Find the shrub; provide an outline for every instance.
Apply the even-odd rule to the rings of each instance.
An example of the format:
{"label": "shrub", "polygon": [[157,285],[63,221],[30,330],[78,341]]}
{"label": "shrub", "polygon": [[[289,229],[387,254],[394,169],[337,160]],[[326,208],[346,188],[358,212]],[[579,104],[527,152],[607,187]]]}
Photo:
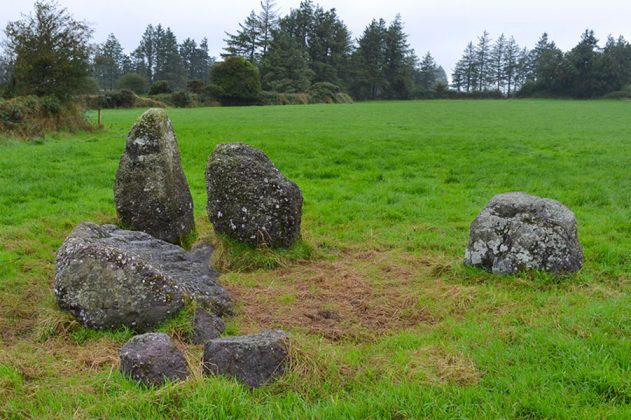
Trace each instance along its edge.
{"label": "shrub", "polygon": [[149,92],[150,95],[156,95],[168,93],[171,93],[172,91],[168,82],[164,80],[160,80],[155,82],[151,85]]}
{"label": "shrub", "polygon": [[631,92],[625,90],[621,90],[619,91],[614,91],[609,93],[602,97],[605,99],[631,99]]}
{"label": "shrub", "polygon": [[148,83],[146,78],[136,73],[128,73],[118,78],[117,84],[118,88],[122,90],[129,90],[133,92],[138,95],[141,95],[147,93],[148,87]]}
{"label": "shrub", "polygon": [[224,61],[214,65],[211,71],[211,76],[212,82],[221,88],[223,92],[220,98],[223,104],[230,105],[249,104],[258,103],[261,87],[259,73],[257,67],[252,63],[241,57],[227,57]]}
{"label": "shrub", "polygon": [[167,104],[165,102],[158,100],[154,98],[142,97],[136,97],[135,106],[135,107],[142,108],[167,108]]}
{"label": "shrub", "polygon": [[321,82],[313,84],[309,89],[308,92],[310,96],[311,103],[336,103],[335,95],[341,92],[340,87],[332,83],[326,82]]}
{"label": "shrub", "polygon": [[179,92],[173,93],[171,96],[171,102],[174,106],[183,108],[186,107],[190,106],[193,102],[191,95],[187,92],[181,91]]}
{"label": "shrub", "polygon": [[203,89],[202,95],[213,99],[220,99],[224,94],[224,90],[219,86],[215,84],[210,84]]}
{"label": "shrub", "polygon": [[206,86],[204,82],[200,80],[191,80],[187,82],[187,91],[193,93],[198,94],[202,94]]}
{"label": "shrub", "polygon": [[84,129],[91,127],[85,118],[83,110],[78,104],[71,102],[61,102],[58,98],[51,96],[41,98],[33,96],[23,96],[0,102],[0,132],[7,135],[26,138],[38,136],[50,131]]}
{"label": "shrub", "polygon": [[304,105],[310,103],[310,98],[308,94],[304,93],[288,93],[266,92],[262,92],[260,98],[260,103],[264,105]]}

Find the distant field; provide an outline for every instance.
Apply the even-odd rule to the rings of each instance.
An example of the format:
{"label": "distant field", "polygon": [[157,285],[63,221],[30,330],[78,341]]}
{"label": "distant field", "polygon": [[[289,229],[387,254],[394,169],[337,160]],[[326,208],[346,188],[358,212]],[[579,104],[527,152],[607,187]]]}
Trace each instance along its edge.
{"label": "distant field", "polygon": [[[208,156],[218,142],[242,141],[264,150],[281,170],[302,188],[304,196],[303,239],[314,255],[302,261],[299,252],[271,256],[280,266],[246,273],[228,272],[222,279],[239,305],[237,316],[227,324],[230,335],[277,327],[288,330],[294,339],[294,366],[278,383],[252,392],[229,380],[203,377],[198,372],[187,382],[156,390],[142,389],[118,374],[118,349],[132,335],[129,331],[95,332],[79,327],[68,315],[57,311],[52,289],[55,254],[66,235],[82,220],[115,223],[112,183],[128,130],[143,110],[103,111],[105,130],[90,133],[62,134],[26,142],[0,139],[0,418],[26,417],[233,418],[406,418],[410,417],[505,418],[631,418],[631,102],[527,101],[432,101],[274,107],[169,109],[178,137],[184,169],[192,190],[199,236],[217,242],[205,214],[204,170]],[[461,265],[470,223],[494,194],[518,190],[560,200],[576,213],[585,254],[585,268],[575,276],[560,278],[535,273],[496,277]],[[186,319],[182,316],[162,328],[176,336]],[[188,346],[189,360],[197,367],[202,347]]]}

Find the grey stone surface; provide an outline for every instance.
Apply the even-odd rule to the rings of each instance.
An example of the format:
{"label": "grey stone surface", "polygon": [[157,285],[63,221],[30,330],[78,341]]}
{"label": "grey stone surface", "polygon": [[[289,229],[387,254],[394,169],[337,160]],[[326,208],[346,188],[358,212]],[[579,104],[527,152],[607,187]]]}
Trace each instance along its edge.
{"label": "grey stone surface", "polygon": [[206,184],[208,195],[207,209],[209,218],[217,232],[238,241],[254,246],[263,245],[286,248],[290,246],[299,238],[303,199],[300,189],[297,185],[283,176],[265,154],[259,150],[242,143],[219,144],[209,158],[206,173]]}
{"label": "grey stone surface", "polygon": [[150,109],[142,115],[132,128],[129,134],[124,152],[121,158],[115,181],[114,190],[116,207],[121,224],[127,229],[143,231],[168,242],[178,244],[194,230],[193,203],[189,187],[180,163],[177,141],[172,125],[165,111],[161,109]]}
{"label": "grey stone surface", "polygon": [[583,265],[583,254],[578,238],[576,218],[570,210],[558,201],[534,196],[521,192],[513,192],[498,195],[493,198],[471,225],[469,242],[465,254],[465,264],[482,268],[497,274],[510,274],[525,270],[539,270],[559,274],[577,272]]}
{"label": "grey stone surface", "polygon": [[217,374],[235,378],[251,387],[259,387],[268,383],[283,373],[288,361],[288,336],[284,331],[274,330],[248,336],[242,336],[211,340],[205,344],[203,358],[204,373],[212,375]]}
{"label": "grey stone surface", "polygon": [[194,344],[204,344],[210,340],[218,338],[225,331],[225,325],[222,319],[218,316],[203,309],[197,309],[194,314],[193,327],[193,332],[190,341]]}
{"label": "grey stone surface", "polygon": [[143,232],[121,230],[112,225],[99,225],[87,222],[77,226],[64,242],[57,255],[55,287],[56,298],[60,307],[70,311],[86,326],[96,328],[111,328],[127,326],[137,331],[146,331],[177,312],[184,304],[186,296],[220,314],[232,311],[232,304],[227,293],[217,282],[218,274],[209,265],[212,248],[203,246],[189,253],[177,246],[154,238]]}
{"label": "grey stone surface", "polygon": [[168,381],[177,381],[186,379],[189,374],[189,370],[185,359],[182,353],[175,345],[168,335],[161,333],[149,333],[138,335],[129,340],[120,350],[121,372],[131,379],[149,386],[159,386]]}

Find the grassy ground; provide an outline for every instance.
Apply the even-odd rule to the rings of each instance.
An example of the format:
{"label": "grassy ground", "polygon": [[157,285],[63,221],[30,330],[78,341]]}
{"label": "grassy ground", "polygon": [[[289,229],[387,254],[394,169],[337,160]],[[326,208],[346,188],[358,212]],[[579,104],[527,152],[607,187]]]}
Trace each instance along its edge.
{"label": "grassy ground", "polygon": [[[131,332],[90,332],[56,309],[52,289],[55,253],[65,236],[81,221],[115,222],[112,183],[128,129],[141,110],[104,112],[105,131],[60,135],[24,142],[0,139],[0,417],[31,417],[220,418],[224,417],[391,418],[425,417],[492,418],[631,418],[631,243],[631,103],[625,102],[518,101],[430,101],[311,106],[169,110],[178,135],[184,168],[193,192],[199,234],[218,243],[205,216],[204,168],[208,156],[218,142],[244,141],[264,150],[285,174],[302,186],[305,199],[302,250],[260,257],[267,267],[251,272],[227,272],[222,279],[240,305],[236,317],[227,324],[230,335],[281,326],[294,337],[292,370],[276,384],[253,392],[227,379],[201,377],[198,366],[202,347],[187,346],[187,354],[196,372],[189,381],[155,390],[139,388],[117,372],[117,352]],[[461,265],[470,222],[495,193],[520,190],[561,200],[577,214],[586,267],[577,275],[565,278],[536,274],[496,277]],[[244,266],[242,250],[231,256],[229,247],[217,260],[225,267]],[[182,316],[162,328],[175,335],[187,326]]]}

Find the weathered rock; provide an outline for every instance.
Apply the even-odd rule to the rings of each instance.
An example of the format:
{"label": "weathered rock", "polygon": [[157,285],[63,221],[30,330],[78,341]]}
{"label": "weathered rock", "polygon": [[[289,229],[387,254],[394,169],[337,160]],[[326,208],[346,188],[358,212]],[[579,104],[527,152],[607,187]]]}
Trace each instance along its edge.
{"label": "weathered rock", "polygon": [[470,237],[465,256],[465,264],[482,268],[497,274],[509,274],[531,269],[545,271],[559,274],[576,272],[582,267],[583,255],[577,232],[577,223],[574,215],[567,207],[555,200],[533,196],[520,192],[513,192],[495,196],[472,223],[470,229]]}
{"label": "weathered rock", "polygon": [[160,109],[150,109],[142,115],[132,128],[128,137],[125,150],[121,158],[115,181],[114,191],[116,207],[121,224],[127,229],[143,231],[159,239],[177,244],[194,230],[193,203],[189,187],[181,166],[176,137],[171,123],[165,111]]}
{"label": "weathered rock", "polygon": [[282,175],[266,155],[261,151],[242,143],[219,144],[209,158],[206,173],[206,183],[208,195],[207,209],[209,218],[217,232],[233,239],[254,246],[263,245],[288,248],[299,238],[303,198],[299,187]]}
{"label": "weathered rock", "polygon": [[194,344],[204,344],[210,340],[218,338],[225,331],[225,325],[222,319],[218,316],[203,309],[197,309],[194,314],[193,327],[193,332],[189,340]]}
{"label": "weathered rock", "polygon": [[121,371],[128,377],[149,386],[159,386],[168,381],[177,381],[186,379],[189,374],[189,370],[185,359],[182,353],[175,345],[169,336],[163,333],[149,333],[135,336],[126,343],[120,351]]}
{"label": "weathered rock", "polygon": [[203,365],[205,373],[212,375],[217,374],[233,377],[251,387],[258,387],[268,383],[273,379],[283,373],[288,361],[288,336],[284,331],[276,330],[263,332],[256,335],[233,337],[208,341],[205,345],[203,357]]}
{"label": "weathered rock", "polygon": [[232,306],[228,293],[217,283],[218,273],[208,267],[212,248],[204,246],[189,253],[177,246],[154,238],[147,233],[121,230],[112,225],[97,225],[93,223],[82,223],[67,237],[57,255],[56,268],[55,293],[59,306],[72,312],[84,325],[95,328],[111,328],[126,326],[138,331],[144,331],[160,323],[178,311],[184,304],[185,297],[189,297],[220,314],[231,311]]}

